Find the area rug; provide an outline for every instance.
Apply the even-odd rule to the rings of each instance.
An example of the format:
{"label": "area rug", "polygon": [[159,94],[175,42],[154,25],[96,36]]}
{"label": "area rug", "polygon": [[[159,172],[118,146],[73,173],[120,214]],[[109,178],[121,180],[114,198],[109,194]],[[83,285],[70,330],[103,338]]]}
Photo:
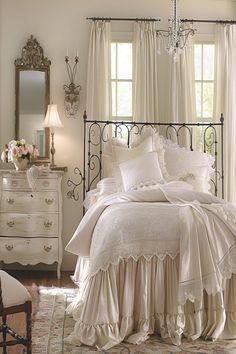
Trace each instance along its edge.
{"label": "area rug", "polygon": [[[69,345],[64,339],[72,332],[74,325],[74,321],[71,316],[66,314],[65,310],[68,305],[76,296],[77,290],[72,288],[54,288],[40,287],[40,302],[33,328],[33,354],[97,354],[99,351],[98,349],[85,346],[78,347]],[[236,340],[226,341],[218,341],[214,342],[199,340],[193,342],[184,340],[180,346],[175,346],[162,340],[159,336],[153,335],[148,341],[140,345],[134,345],[123,343],[107,351],[100,351],[103,354],[172,354],[176,353],[187,354],[236,354]]]}

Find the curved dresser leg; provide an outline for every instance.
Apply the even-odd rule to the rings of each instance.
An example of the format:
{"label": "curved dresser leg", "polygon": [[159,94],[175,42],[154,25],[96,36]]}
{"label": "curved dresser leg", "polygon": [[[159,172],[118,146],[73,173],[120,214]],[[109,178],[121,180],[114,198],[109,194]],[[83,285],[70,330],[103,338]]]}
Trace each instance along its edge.
{"label": "curved dresser leg", "polygon": [[57,269],[57,278],[60,279],[61,278],[61,274],[60,270],[61,266],[61,263],[58,262]]}

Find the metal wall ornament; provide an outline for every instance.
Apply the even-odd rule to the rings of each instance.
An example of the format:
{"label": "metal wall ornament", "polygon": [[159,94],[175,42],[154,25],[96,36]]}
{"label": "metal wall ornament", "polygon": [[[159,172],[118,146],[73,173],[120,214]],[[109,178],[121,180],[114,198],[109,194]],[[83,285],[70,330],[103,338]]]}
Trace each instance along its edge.
{"label": "metal wall ornament", "polygon": [[75,83],[75,79],[77,71],[78,63],[78,56],[76,55],[74,62],[73,69],[71,66],[69,62],[69,57],[67,56],[65,57],[65,61],[66,67],[70,82],[69,85],[65,85],[63,86],[65,93],[65,98],[64,102],[65,106],[65,113],[67,118],[78,118],[79,106],[79,95],[82,88],[81,85],[76,85]]}

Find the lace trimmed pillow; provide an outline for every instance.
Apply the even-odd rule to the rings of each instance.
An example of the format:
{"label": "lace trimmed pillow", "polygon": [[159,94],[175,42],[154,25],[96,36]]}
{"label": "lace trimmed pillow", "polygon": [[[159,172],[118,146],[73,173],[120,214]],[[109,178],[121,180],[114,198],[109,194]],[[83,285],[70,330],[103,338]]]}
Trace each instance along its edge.
{"label": "lace trimmed pillow", "polygon": [[164,177],[168,176],[165,166],[164,155],[164,150],[162,142],[158,133],[153,128],[148,126],[143,129],[141,134],[134,135],[132,144],[130,148],[125,144],[125,140],[116,138],[111,139],[108,144],[104,150],[103,161],[103,176],[109,177],[114,176],[119,182],[121,178],[118,168],[119,163],[124,162],[139,156],[142,154],[150,152],[155,151],[157,152],[160,168]]}
{"label": "lace trimmed pillow", "polygon": [[118,189],[122,183],[119,167],[119,164],[134,158],[144,153],[153,151],[153,147],[152,140],[151,136],[140,142],[137,146],[128,148],[124,143],[123,139],[119,139],[113,138],[108,142],[108,146],[103,150],[108,154],[104,154],[102,163],[103,169],[103,177],[112,177],[116,178],[117,184]]}
{"label": "lace trimmed pillow", "polygon": [[135,190],[148,187],[157,185],[157,184],[165,182],[159,164],[157,152],[153,151],[139,156],[135,158],[119,164],[119,168],[121,173],[124,191]]}
{"label": "lace trimmed pillow", "polygon": [[168,175],[164,177],[169,181],[172,180],[183,180],[190,184],[197,190],[202,192],[209,193],[210,187],[209,182],[214,171],[212,167],[214,163],[214,157],[209,154],[197,151],[190,151],[182,148],[175,144],[168,144],[164,142],[164,148],[165,152],[164,154],[165,164]]}

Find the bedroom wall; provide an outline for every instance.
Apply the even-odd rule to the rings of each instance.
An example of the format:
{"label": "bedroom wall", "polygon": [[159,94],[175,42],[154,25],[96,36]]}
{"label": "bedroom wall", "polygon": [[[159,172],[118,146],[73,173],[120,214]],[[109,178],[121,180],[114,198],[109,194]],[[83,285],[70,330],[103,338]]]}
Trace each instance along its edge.
{"label": "bedroom wall", "polygon": [[[82,113],[85,108],[87,55],[90,23],[84,19],[88,16],[149,17],[155,17],[163,19],[159,27],[166,28],[170,10],[170,1],[156,0],[118,0],[19,0],[0,0],[0,147],[2,148],[6,142],[14,138],[14,111],[15,107],[14,84],[14,59],[20,56],[22,47],[31,33],[36,37],[44,49],[44,53],[51,61],[51,100],[58,105],[59,113],[65,128],[55,130],[56,164],[62,166],[68,166],[68,171],[63,178],[63,241],[64,245],[68,242],[82,215],[82,202],[74,202],[66,197],[67,189],[66,181],[71,174],[75,165],[82,167]],[[232,0],[181,0],[181,17],[192,18],[225,19],[231,19],[236,17],[236,3]],[[79,67],[77,81],[82,85],[80,119],[65,119],[63,103],[64,99],[63,86],[68,81],[64,63],[64,58],[68,48],[70,58],[76,55],[77,50],[79,55]],[[160,60],[160,73],[159,78],[161,86],[160,99],[160,115],[163,121],[168,119],[168,82],[167,78],[169,74],[166,57],[162,56]],[[73,269],[75,262],[75,257],[65,252],[63,263],[63,269]],[[214,26],[204,26],[198,25],[198,35],[214,33]],[[0,168],[8,167],[1,164]],[[117,26],[121,26],[120,22]]]}

